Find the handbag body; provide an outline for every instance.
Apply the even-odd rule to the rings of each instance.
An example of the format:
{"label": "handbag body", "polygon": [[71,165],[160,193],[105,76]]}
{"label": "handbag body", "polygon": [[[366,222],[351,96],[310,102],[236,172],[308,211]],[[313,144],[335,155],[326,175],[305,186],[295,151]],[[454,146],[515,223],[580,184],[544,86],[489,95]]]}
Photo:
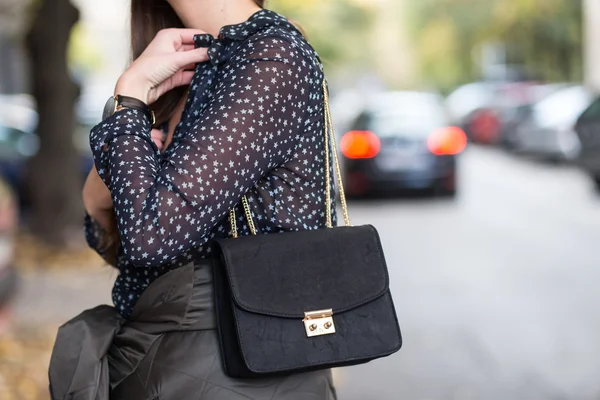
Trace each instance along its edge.
{"label": "handbag body", "polygon": [[[255,378],[360,364],[395,353],[402,347],[402,338],[389,286],[389,276],[382,246],[376,229],[372,225],[350,226],[329,108],[326,81],[323,82],[325,114],[326,227],[322,229],[257,235],[246,197],[242,197],[242,204],[252,235],[238,237],[234,211],[229,211],[233,238],[217,239],[213,242],[213,267],[217,321],[222,358],[226,374],[236,378]],[[332,145],[341,202],[346,226],[332,227],[329,166],[330,138]]]}

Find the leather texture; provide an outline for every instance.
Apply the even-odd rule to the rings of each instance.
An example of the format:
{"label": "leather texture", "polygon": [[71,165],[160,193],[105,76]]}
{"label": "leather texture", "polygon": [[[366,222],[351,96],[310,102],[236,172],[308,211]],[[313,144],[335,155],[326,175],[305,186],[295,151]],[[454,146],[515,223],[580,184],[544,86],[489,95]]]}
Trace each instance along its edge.
{"label": "leather texture", "polygon": [[[395,309],[389,289],[389,277],[380,239],[374,227],[366,225],[357,227],[343,227],[216,240],[214,246],[215,304],[225,369],[230,376],[248,378],[358,364],[392,354],[401,348],[402,340]],[[304,312],[332,309],[336,333],[322,336],[307,337],[303,320]]]}
{"label": "leather texture", "polygon": [[140,111],[149,118],[150,122],[154,120],[153,114],[151,108],[147,104],[140,100],[136,98],[121,95],[117,95],[116,99],[118,106],[122,106],[122,107],[135,109]]}
{"label": "leather texture", "polygon": [[49,374],[52,400],[60,400],[282,400],[336,400],[330,370],[250,380],[233,379],[224,373],[214,313],[212,271],[208,260],[202,265],[189,265],[171,271],[154,281],[140,297],[129,320],[123,319],[113,307],[101,306],[84,312],[61,327],[52,355]]}

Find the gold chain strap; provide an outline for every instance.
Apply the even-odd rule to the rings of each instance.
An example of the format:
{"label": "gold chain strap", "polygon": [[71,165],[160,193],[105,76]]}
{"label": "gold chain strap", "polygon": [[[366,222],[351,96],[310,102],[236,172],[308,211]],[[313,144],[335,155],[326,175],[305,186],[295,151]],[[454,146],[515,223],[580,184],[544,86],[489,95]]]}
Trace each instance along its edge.
{"label": "gold chain strap", "polygon": [[230,225],[231,225],[232,235],[235,238],[239,237],[238,236],[236,219],[235,212],[233,208],[232,208],[229,213]]}
{"label": "gold chain strap", "polygon": [[253,220],[252,216],[248,202],[247,197],[244,195],[242,199],[243,206],[250,231],[252,235],[256,235],[256,229]]}
{"label": "gold chain strap", "polygon": [[326,225],[327,229],[332,227],[331,199],[330,170],[330,154],[329,156],[330,148],[329,143],[330,131],[329,127],[330,123],[329,116],[327,111],[329,107],[328,98],[328,93],[325,81],[324,79],[323,82],[324,122],[324,137],[325,159],[325,183],[326,201],[325,200]]}
{"label": "gold chain strap", "polygon": [[[331,139],[331,145],[333,152],[335,173],[337,180],[344,221],[346,226],[350,226],[350,222],[341,173],[337,151],[336,140],[334,132],[329,102],[329,96],[326,81],[323,79],[324,115],[325,170],[326,190],[326,226],[331,229],[332,225],[331,194],[330,171],[331,166],[329,153],[330,151],[330,137]],[[242,203],[247,222],[252,235],[256,235],[256,230],[246,195],[242,196]],[[235,210],[232,208],[229,213],[229,216],[232,232],[233,239],[238,237],[237,225],[236,221]]]}

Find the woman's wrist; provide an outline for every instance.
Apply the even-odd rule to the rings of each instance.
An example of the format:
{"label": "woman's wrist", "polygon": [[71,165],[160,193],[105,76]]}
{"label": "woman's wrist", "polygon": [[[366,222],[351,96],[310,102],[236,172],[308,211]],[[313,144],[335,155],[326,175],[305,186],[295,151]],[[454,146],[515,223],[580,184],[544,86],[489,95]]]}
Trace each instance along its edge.
{"label": "woman's wrist", "polygon": [[124,72],[116,83],[114,94],[116,96],[118,95],[132,97],[141,101],[148,105],[148,91],[145,84],[137,79],[136,74],[129,71]]}

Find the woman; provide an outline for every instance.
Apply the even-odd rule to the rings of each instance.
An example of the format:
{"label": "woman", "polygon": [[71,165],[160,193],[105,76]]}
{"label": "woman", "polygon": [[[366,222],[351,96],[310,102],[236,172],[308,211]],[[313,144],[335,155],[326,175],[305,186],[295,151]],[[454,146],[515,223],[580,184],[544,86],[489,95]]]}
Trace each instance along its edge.
{"label": "woman", "polygon": [[235,209],[239,234],[250,233],[239,201],[246,194],[259,232],[268,233],[325,227],[324,125],[321,65],[316,54],[297,29],[277,13],[262,9],[262,0],[132,0],[132,33],[134,61],[115,84],[116,107],[110,102],[105,118],[89,135],[96,167],[88,177],[83,194],[86,211],[86,231],[89,244],[120,270],[113,291],[114,308],[103,306],[87,311],[60,328],[49,371],[53,399],[230,399],[335,399],[335,393],[328,370],[282,377],[245,381],[228,378],[222,368],[212,300],[212,276],[208,260],[211,239],[231,236],[228,210]]}

